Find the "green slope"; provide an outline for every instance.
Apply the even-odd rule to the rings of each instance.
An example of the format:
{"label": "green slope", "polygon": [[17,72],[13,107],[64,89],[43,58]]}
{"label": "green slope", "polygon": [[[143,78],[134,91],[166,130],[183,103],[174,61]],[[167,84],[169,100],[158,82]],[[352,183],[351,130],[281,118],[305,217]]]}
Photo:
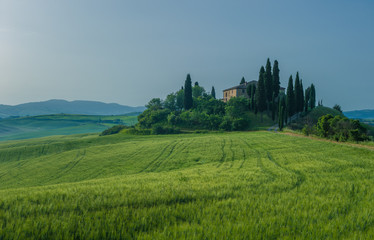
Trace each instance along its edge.
{"label": "green slope", "polygon": [[26,117],[10,119],[4,119],[0,120],[0,141],[23,139],[36,138],[55,135],[65,135],[100,132],[116,124],[133,125],[137,122],[137,117],[133,115],[107,116],[79,115],[63,114],[58,114],[54,115],[49,115]]}
{"label": "green slope", "polygon": [[243,133],[190,134],[167,136],[134,136],[121,134],[102,137],[90,135],[56,137],[0,143],[0,226],[0,238],[11,239],[39,238],[56,239],[76,238],[81,239],[134,239],[174,239],[178,238],[215,239],[352,239],[356,238],[369,239],[374,238],[374,182],[374,151],[367,149],[268,132],[247,132]]}

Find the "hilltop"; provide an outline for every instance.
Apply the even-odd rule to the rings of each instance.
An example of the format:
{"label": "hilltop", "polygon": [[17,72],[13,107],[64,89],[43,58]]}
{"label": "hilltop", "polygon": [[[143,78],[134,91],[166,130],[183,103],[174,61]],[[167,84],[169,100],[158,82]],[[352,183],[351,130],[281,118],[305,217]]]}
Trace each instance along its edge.
{"label": "hilltop", "polygon": [[98,115],[120,115],[133,112],[140,112],[144,111],[145,107],[141,106],[135,107],[127,106],[114,103],[106,103],[95,101],[83,101],[79,100],[77,101],[55,100],[48,100],[50,101],[34,102],[26,103],[13,106],[7,105],[0,105],[0,118],[4,118],[12,116],[30,116],[45,115],[65,113],[66,114]]}

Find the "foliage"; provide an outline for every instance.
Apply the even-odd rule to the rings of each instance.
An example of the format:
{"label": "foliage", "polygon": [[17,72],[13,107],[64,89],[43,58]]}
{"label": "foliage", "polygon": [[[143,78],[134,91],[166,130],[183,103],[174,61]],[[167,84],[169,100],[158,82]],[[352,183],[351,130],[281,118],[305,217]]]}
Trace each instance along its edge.
{"label": "foliage", "polygon": [[116,134],[120,132],[122,130],[126,128],[129,128],[123,125],[116,125],[112,127],[103,131],[100,135],[101,136]]}
{"label": "foliage", "polygon": [[295,113],[295,109],[296,107],[295,102],[295,98],[293,86],[293,81],[292,74],[289,78],[289,80],[287,90],[286,104],[287,106],[287,116],[290,117]]}
{"label": "foliage", "polygon": [[141,113],[138,117],[138,125],[142,128],[151,128],[153,124],[160,123],[167,123],[168,119],[168,114],[169,116],[170,110],[168,109],[151,109],[153,108],[145,110],[142,114]]}
{"label": "foliage", "polygon": [[277,60],[274,61],[273,70],[273,91],[275,95],[275,98],[277,98],[279,94],[280,88],[280,81],[279,72],[280,72],[279,68],[279,64]]}
{"label": "foliage", "polygon": [[240,84],[245,84],[246,82],[244,77],[243,76],[240,82]]}
{"label": "foliage", "polygon": [[186,81],[185,79],[184,92],[184,102],[183,100],[184,105],[184,109],[187,110],[191,109],[193,105],[192,90],[192,84],[190,74],[187,74]]}
{"label": "foliage", "polygon": [[192,94],[193,98],[195,98],[202,97],[205,93],[206,95],[205,89],[202,87],[198,85],[195,85],[192,89]]}
{"label": "foliage", "polygon": [[216,99],[216,95],[214,86],[212,86],[211,92],[211,96],[215,99]]}
{"label": "foliage", "polygon": [[265,90],[266,96],[267,101],[270,102],[272,101],[273,93],[273,79],[271,65],[270,60],[268,57],[267,61],[265,69],[266,69],[264,75]]}
{"label": "foliage", "polygon": [[267,106],[266,103],[266,93],[265,78],[265,70],[263,66],[262,66],[259,73],[259,78],[256,90],[256,94],[255,98],[256,104],[256,109],[260,112],[261,112],[265,111]]}
{"label": "foliage", "polygon": [[365,141],[369,140],[366,129],[362,126],[358,120],[352,120],[345,117],[342,117],[338,115],[334,117],[328,114],[321,117],[318,121],[316,128],[319,135],[323,137],[333,139],[337,141],[341,141],[344,142],[349,140],[357,142],[360,141]]}
{"label": "foliage", "polygon": [[333,106],[333,110],[334,109],[340,112],[340,113],[344,113],[343,112],[340,105],[336,104]]}

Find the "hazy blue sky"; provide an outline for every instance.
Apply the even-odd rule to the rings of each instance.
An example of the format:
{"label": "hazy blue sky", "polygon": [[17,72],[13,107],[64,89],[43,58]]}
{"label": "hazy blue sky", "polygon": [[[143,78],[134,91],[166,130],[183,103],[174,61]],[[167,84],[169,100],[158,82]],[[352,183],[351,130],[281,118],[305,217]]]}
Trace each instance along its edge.
{"label": "hazy blue sky", "polygon": [[265,64],[267,58],[279,60],[282,86],[286,87],[289,76],[299,71],[305,87],[311,83],[316,85],[317,99],[323,99],[324,105],[331,106],[338,102],[344,110],[374,108],[374,1],[367,0],[311,1],[278,1],[240,1],[200,0],[178,1],[148,0],[120,1],[66,0],[54,1],[0,0],[0,104],[17,104],[25,102],[53,99],[82,100],[94,100],[131,105],[143,105],[155,96],[163,98],[170,92],[178,90],[184,82],[187,73],[191,73],[192,81],[197,81],[209,91],[214,84],[218,96],[222,98],[222,89],[238,84],[242,76],[249,80],[257,79],[260,67]]}

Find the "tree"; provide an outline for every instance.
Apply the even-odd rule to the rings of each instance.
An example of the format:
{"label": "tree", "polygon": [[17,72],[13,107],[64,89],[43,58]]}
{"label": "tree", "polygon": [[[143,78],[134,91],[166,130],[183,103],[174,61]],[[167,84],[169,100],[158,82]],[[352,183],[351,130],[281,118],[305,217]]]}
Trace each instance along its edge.
{"label": "tree", "polygon": [[168,95],[167,96],[163,103],[164,108],[168,109],[172,111],[175,111],[177,109],[176,102],[176,94],[172,93]]}
{"label": "tree", "polygon": [[293,87],[293,81],[292,74],[289,79],[287,90],[287,97],[286,101],[288,113],[287,112],[288,117],[291,117],[295,112],[295,99]]}
{"label": "tree", "polygon": [[205,94],[205,90],[204,88],[199,86],[200,85],[195,85],[192,89],[192,94],[193,98],[197,98],[203,96],[204,92]]}
{"label": "tree", "polygon": [[151,99],[148,103],[148,104],[145,105],[147,109],[154,110],[162,109],[162,106],[163,104],[160,98],[155,98]]}
{"label": "tree", "polygon": [[269,103],[272,101],[273,91],[273,81],[271,69],[271,64],[269,58],[267,60],[265,73],[264,77],[265,85],[266,98]]}
{"label": "tree", "polygon": [[261,121],[263,120],[262,117],[262,112],[265,111],[267,106],[266,101],[265,83],[264,80],[265,70],[263,66],[262,66],[260,70],[258,83],[257,84],[256,92],[256,96],[255,96],[257,108],[256,108],[261,114]]}
{"label": "tree", "polygon": [[275,98],[277,98],[279,94],[280,88],[280,80],[279,73],[280,71],[278,65],[278,61],[276,60],[274,61],[273,72],[273,91],[275,94]]}
{"label": "tree", "polygon": [[310,103],[310,93],[311,89],[309,86],[305,91],[305,95],[304,99],[305,97],[304,104],[304,110],[306,113],[309,109]]}
{"label": "tree", "polygon": [[240,82],[240,84],[242,84],[246,83],[245,78],[243,76]]}
{"label": "tree", "polygon": [[341,114],[342,112],[342,110],[340,105],[336,104],[333,106],[333,110],[334,109],[340,112]]}
{"label": "tree", "polygon": [[199,83],[196,81],[194,84],[194,86],[199,86]]}
{"label": "tree", "polygon": [[310,91],[310,107],[311,109],[315,108],[316,100],[316,95],[315,88],[313,84],[311,84]]}
{"label": "tree", "polygon": [[279,99],[278,116],[278,122],[279,120],[278,125],[281,132],[284,126],[285,120],[286,106],[285,97],[281,97],[280,101]]}
{"label": "tree", "polygon": [[214,86],[212,86],[211,95],[214,99],[216,99],[216,95]]}
{"label": "tree", "polygon": [[303,99],[301,99],[301,94],[300,90],[301,88],[300,83],[299,74],[297,71],[295,79],[294,93],[295,97],[295,112],[297,113],[302,111],[301,106],[302,106],[301,101],[302,103]]}
{"label": "tree", "polygon": [[246,90],[247,94],[249,98],[249,109],[254,111],[255,107],[255,97],[256,85],[254,84],[248,84]]}
{"label": "tree", "polygon": [[302,80],[300,80],[300,96],[301,94],[300,101],[300,105],[301,103],[300,110],[298,111],[302,112],[304,109],[304,92]]}
{"label": "tree", "polygon": [[176,109],[179,110],[179,111],[183,109],[184,105],[184,91],[183,86],[176,94]]}
{"label": "tree", "polygon": [[192,84],[190,74],[187,74],[186,81],[185,79],[184,94],[184,109],[187,110],[191,109],[193,105],[192,90]]}

